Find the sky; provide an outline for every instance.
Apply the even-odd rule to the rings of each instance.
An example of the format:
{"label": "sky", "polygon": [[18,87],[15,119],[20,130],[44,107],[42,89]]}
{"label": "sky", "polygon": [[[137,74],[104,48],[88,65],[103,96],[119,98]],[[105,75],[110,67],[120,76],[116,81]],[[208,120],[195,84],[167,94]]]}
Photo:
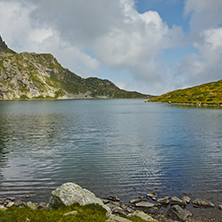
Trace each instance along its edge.
{"label": "sky", "polygon": [[110,80],[120,88],[132,91],[136,91],[147,94],[158,95],[177,89],[185,88],[222,79],[222,0],[216,0],[87,0],[0,0],[0,34],[9,47],[17,52],[25,52],[50,53],[54,55],[62,66],[84,78],[93,77]]}

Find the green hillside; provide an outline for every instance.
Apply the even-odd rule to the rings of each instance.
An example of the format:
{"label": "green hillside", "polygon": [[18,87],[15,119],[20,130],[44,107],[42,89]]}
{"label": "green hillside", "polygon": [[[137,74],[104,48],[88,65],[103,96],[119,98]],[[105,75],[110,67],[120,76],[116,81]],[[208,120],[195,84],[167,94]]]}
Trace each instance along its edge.
{"label": "green hillside", "polygon": [[222,80],[219,81],[213,82],[212,82],[189,88],[172,91],[152,99],[146,102],[161,102],[180,103],[184,103],[205,104],[222,104]]}
{"label": "green hillside", "polygon": [[92,77],[86,79],[79,76],[69,70],[62,67],[56,59],[50,54],[41,54],[24,52],[22,53],[16,53],[7,47],[0,37],[0,100],[29,99],[72,99],[113,98],[151,98],[152,96],[143,94],[136,92],[131,92],[120,89],[110,81]]}

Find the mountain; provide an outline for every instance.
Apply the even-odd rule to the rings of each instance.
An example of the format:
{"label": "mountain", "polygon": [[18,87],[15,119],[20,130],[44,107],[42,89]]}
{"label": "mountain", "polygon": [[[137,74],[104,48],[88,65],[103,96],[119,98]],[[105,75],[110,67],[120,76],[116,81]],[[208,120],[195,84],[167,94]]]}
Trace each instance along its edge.
{"label": "mountain", "polygon": [[84,79],[61,66],[57,60],[50,54],[41,54],[24,52],[22,53],[17,53],[10,49],[2,39],[0,35],[0,100],[27,99],[75,99],[98,98],[151,98],[152,96],[143,94],[136,92],[131,92],[120,89],[110,81],[92,77]]}
{"label": "mountain", "polygon": [[222,104],[222,80],[214,82],[212,82],[185,89],[176,90],[162,95],[154,98],[146,102],[160,102],[179,103],[200,104],[218,105]]}

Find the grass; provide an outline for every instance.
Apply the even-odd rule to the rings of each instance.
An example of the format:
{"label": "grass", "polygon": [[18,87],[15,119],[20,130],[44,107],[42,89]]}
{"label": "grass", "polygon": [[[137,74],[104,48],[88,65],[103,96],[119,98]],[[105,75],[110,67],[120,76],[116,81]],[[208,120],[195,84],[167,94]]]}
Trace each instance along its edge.
{"label": "grass", "polygon": [[[108,218],[106,215],[106,210],[101,206],[97,204],[92,204],[84,206],[80,206],[79,204],[74,204],[70,206],[60,206],[60,207],[56,209],[52,209],[34,210],[30,208],[26,207],[21,208],[13,207],[7,209],[6,211],[0,210],[0,222],[23,222],[27,221],[36,222],[43,222],[41,221],[48,222],[105,222]],[[134,216],[129,218],[132,222],[142,222],[143,220],[139,218]],[[65,213],[72,212],[70,211],[75,211],[79,212],[75,215],[71,214],[64,216]]]}
{"label": "grass", "polygon": [[152,99],[148,101],[150,102],[164,102],[181,103],[208,104],[216,104],[218,105],[222,103],[222,80],[218,81],[209,83],[185,89],[176,90],[162,95]]}
{"label": "grass", "polygon": [[[87,206],[79,206],[78,204],[74,204],[74,205],[68,207],[62,206],[57,209],[33,210],[32,209],[27,207],[21,208],[12,207],[8,209],[5,211],[0,211],[0,222],[23,222],[28,221],[35,222],[39,221],[50,222],[71,222],[76,221],[80,222],[83,221],[102,222],[106,220],[107,219],[106,214],[106,210],[100,206],[92,204]],[[79,212],[75,215],[71,214],[66,216],[63,215],[68,212],[74,211],[74,210]]]}

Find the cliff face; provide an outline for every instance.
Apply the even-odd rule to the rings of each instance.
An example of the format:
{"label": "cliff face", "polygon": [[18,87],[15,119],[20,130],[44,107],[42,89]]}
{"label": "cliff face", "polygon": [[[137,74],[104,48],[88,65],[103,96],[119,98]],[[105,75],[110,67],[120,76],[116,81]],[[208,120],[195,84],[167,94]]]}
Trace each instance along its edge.
{"label": "cliff face", "polygon": [[53,56],[49,54],[23,53],[17,53],[8,48],[7,46],[0,36],[0,100],[25,99],[45,99],[49,98],[70,99],[97,98],[148,98],[149,96],[134,92],[130,92],[120,89],[111,82],[107,80],[103,80],[96,78],[90,78],[84,79],[73,73],[67,69],[63,68]]}

